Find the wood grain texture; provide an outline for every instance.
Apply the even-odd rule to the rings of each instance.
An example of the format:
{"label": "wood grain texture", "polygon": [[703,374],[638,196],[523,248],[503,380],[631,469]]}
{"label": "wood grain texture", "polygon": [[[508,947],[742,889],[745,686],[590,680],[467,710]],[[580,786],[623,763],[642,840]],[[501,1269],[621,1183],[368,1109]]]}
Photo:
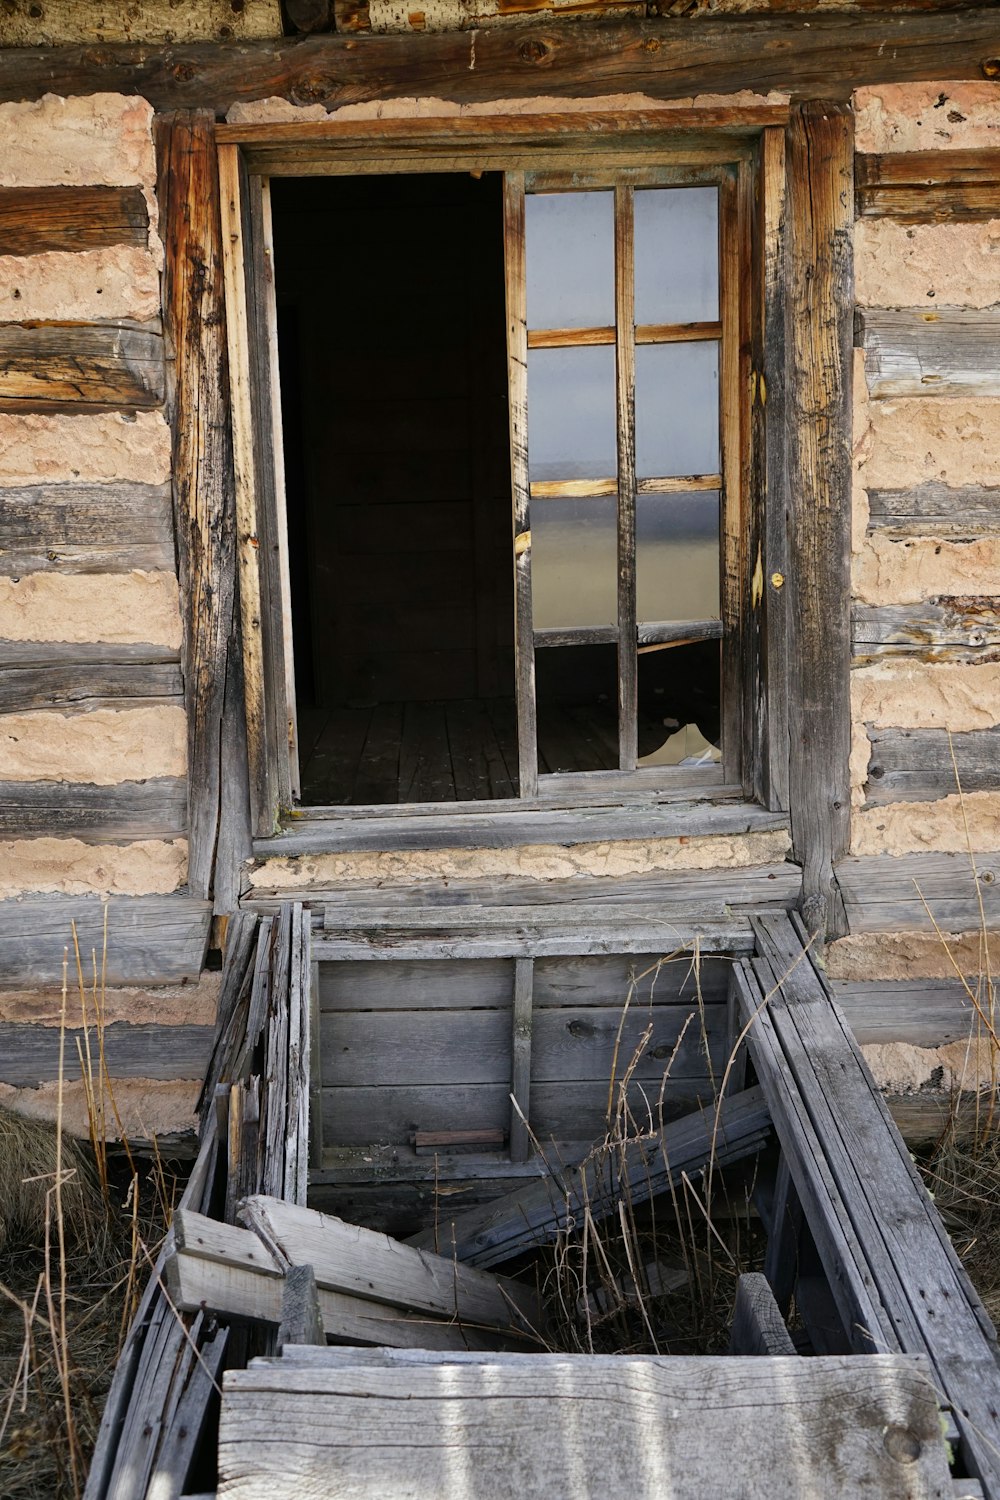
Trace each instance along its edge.
{"label": "wood grain texture", "polygon": [[[228,384],[218,174],[213,121],[206,112],[158,118],[156,125],[159,201],[165,236],[165,305],[167,332],[174,350],[175,387],[172,461],[180,588],[185,617],[184,664],[191,796],[189,838],[189,882],[193,893],[206,898],[212,892],[222,797],[221,743],[229,644],[234,625],[236,576],[234,482],[227,406]],[[239,765],[226,768],[235,776]]]}
{"label": "wood grain texture", "polygon": [[159,333],[132,327],[72,324],[32,325],[0,324],[0,412],[27,413],[126,411],[160,407],[166,394],[163,341]]}
{"label": "wood grain texture", "polygon": [[910,490],[872,490],[868,491],[869,509],[869,529],[884,529],[904,535],[973,535],[1000,527],[1000,488],[963,486],[953,488],[941,483],[929,482]]}
{"label": "wood grain texture", "polygon": [[69,484],[23,486],[4,490],[0,516],[0,572],[10,577],[37,571],[104,572],[174,569],[174,543],[170,487],[165,484]]}
{"label": "wood grain texture", "polygon": [[[219,1466],[223,1492],[237,1500],[266,1500],[281,1483],[303,1496],[319,1496],[334,1465],[347,1492],[359,1500],[404,1493],[423,1500],[487,1500],[540,1494],[539,1475],[556,1455],[574,1468],[574,1495],[608,1495],[620,1484],[639,1500],[726,1493],[735,1484],[747,1500],[812,1493],[843,1497],[868,1489],[888,1498],[944,1496],[950,1484],[933,1391],[924,1362],[879,1355],[871,1360],[771,1360],[597,1358],[577,1360],[542,1355],[531,1360],[353,1369],[263,1364],[227,1374],[220,1429]],[[581,1442],[576,1423],[583,1408],[601,1440]],[[920,1456],[900,1464],[882,1438],[898,1432],[901,1449]],[[261,1442],[260,1412],[270,1411],[269,1441]],[[794,1378],[800,1400],[789,1401],[789,1381]]]}
{"label": "wood grain texture", "polygon": [[1000,330],[1000,313],[989,310],[942,310],[863,308],[856,313],[858,343],[865,350],[865,373],[872,399],[923,396],[953,396],[994,397],[1000,394],[1000,374],[996,353]]}
{"label": "wood grain texture", "polygon": [[989,929],[1000,927],[1000,860],[981,855],[975,858],[976,875],[968,854],[925,853],[901,856],[848,857],[838,862],[837,879],[846,907],[851,933],[905,931],[934,932],[933,919],[944,933],[977,932],[984,918]]}
{"label": "wood grain texture", "polygon": [[183,682],[176,651],[161,646],[19,642],[1,641],[0,646],[4,664],[0,672],[0,713],[22,712],[33,709],[52,708],[64,713],[81,712],[107,706],[122,708],[133,704],[147,706],[157,702],[182,702]]}
{"label": "wood grain texture", "polygon": [[125,244],[145,247],[148,239],[148,207],[140,187],[8,187],[0,188],[0,255],[25,256],[54,251],[73,252]]}
{"label": "wood grain texture", "polygon": [[0,57],[0,99],[36,99],[49,92],[65,95],[101,91],[140,94],[158,110],[207,107],[223,115],[233,103],[271,96],[328,107],[404,95],[442,97],[462,103],[536,95],[589,96],[634,91],[662,99],[747,90],[791,89],[796,97],[847,98],[859,85],[925,79],[982,79],[984,62],[995,56],[997,45],[993,15],[973,10],[950,14],[935,13],[734,17],[690,21],[673,18],[587,27],[536,25],[477,33],[475,68],[469,68],[470,42],[467,33],[377,37],[325,36],[249,43],[238,48],[181,42],[168,49],[107,43],[96,53],[86,46],[19,48]]}
{"label": "wood grain texture", "polygon": [[745,1273],[738,1277],[729,1353],[736,1356],[794,1356],[796,1351],[772,1291],[765,1277],[759,1273]]}
{"label": "wood grain texture", "polygon": [[834,104],[808,104],[793,116],[788,129],[788,342],[789,660],[790,806],[794,855],[803,865],[803,908],[810,930],[835,934],[842,924],[833,885],[833,863],[847,848],[849,836],[849,579],[851,467],[851,342],[853,187],[853,127],[851,114]]}
{"label": "wood grain texture", "polygon": [[961,792],[992,791],[1000,789],[1000,729],[985,730],[951,734],[943,730],[868,729],[872,749],[865,789],[866,807],[905,801],[929,801]]}
{"label": "wood grain texture", "polygon": [[[103,1053],[108,1075],[113,1078],[137,1078],[169,1081],[201,1078],[211,1050],[214,1028],[207,1026],[111,1023],[103,1028]],[[60,1029],[32,1024],[0,1023],[0,1082],[20,1088],[32,1088],[59,1078]],[[89,1055],[96,1071],[98,1043],[93,1027],[88,1039],[80,1028],[69,1025],[65,1032],[65,1076],[72,1081],[79,1075],[78,1042],[85,1058]]]}
{"label": "wood grain texture", "polygon": [[831,988],[860,1046],[898,1041],[921,1047],[936,1047],[967,1039],[976,1030],[976,1013],[964,984],[956,978],[951,980],[851,981],[831,981]]}
{"label": "wood grain texture", "polygon": [[95,841],[131,839],[166,839],[184,837],[187,824],[187,782],[182,778],[155,778],[139,782],[123,782],[107,786],[90,783],[23,782],[0,782],[0,836],[21,838],[46,835]]}
{"label": "wood grain texture", "polygon": [[107,983],[112,985],[178,983],[199,978],[208,936],[210,908],[207,903],[183,894],[165,896],[111,897],[106,902],[99,897],[30,896],[0,902],[0,984],[6,988],[24,988],[32,985],[56,987],[61,983],[63,950],[72,943],[71,924],[75,921],[82,953],[103,949],[105,908],[108,914]]}
{"label": "wood grain texture", "polygon": [[855,604],[852,613],[853,658],[856,665],[890,656],[929,662],[992,662],[1000,645],[1000,599],[989,596],[941,596],[918,604],[869,606]]}
{"label": "wood grain texture", "polygon": [[921,151],[884,154],[860,154],[856,161],[856,196],[859,216],[889,217],[910,223],[976,221],[1000,216],[1000,150]]}

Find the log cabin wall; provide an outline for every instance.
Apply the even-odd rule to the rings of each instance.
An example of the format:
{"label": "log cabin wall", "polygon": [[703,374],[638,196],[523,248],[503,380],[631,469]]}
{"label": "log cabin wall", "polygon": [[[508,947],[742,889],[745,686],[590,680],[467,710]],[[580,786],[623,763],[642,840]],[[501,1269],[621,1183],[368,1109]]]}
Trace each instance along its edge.
{"label": "log cabin wall", "polygon": [[[117,1088],[128,1129],[142,1136],[188,1124],[214,1017],[216,976],[202,974],[211,907],[188,888],[188,749],[182,666],[183,639],[172,503],[171,418],[161,303],[162,244],[159,233],[152,109],[142,98],[98,95],[0,106],[0,721],[0,1097],[44,1112],[51,1108],[57,1068],[63,955],[75,921],[89,987],[94,951],[103,964],[105,912],[109,1067],[131,1079]],[[66,1107],[76,1127],[85,1128],[82,1084],[70,1082]],[[71,952],[70,1026],[80,1024]],[[80,1079],[71,1032],[68,1076]]]}

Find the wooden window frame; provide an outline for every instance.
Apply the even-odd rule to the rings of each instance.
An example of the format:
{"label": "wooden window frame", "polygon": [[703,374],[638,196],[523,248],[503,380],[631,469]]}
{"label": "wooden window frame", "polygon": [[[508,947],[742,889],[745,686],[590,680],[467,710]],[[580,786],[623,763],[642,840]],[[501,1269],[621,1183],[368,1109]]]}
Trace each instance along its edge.
{"label": "wooden window frame", "polygon": [[[554,775],[522,781],[522,796],[488,803],[491,813],[549,807],[556,803],[675,801],[696,797],[757,803],[774,812],[787,810],[787,725],[784,698],[784,523],[782,402],[784,343],[781,237],[784,208],[784,107],[719,110],[651,109],[624,116],[594,110],[555,115],[218,127],[218,141],[236,498],[237,542],[253,833],[258,840],[277,834],[292,814],[298,773],[277,359],[276,318],[268,178],[280,176],[442,172],[564,173],[569,167],[627,189],[655,180],[677,183],[720,182],[720,319],[725,353],[720,375],[723,500],[721,613],[728,638],[723,670],[725,780],[718,769],[657,767]],[[484,803],[393,806],[393,816],[481,812]],[[383,810],[310,807],[294,813],[295,824]],[[530,608],[530,597],[515,585],[515,612]],[[622,684],[622,708],[634,707],[634,685]],[[629,746],[623,742],[623,765],[630,765]]]}

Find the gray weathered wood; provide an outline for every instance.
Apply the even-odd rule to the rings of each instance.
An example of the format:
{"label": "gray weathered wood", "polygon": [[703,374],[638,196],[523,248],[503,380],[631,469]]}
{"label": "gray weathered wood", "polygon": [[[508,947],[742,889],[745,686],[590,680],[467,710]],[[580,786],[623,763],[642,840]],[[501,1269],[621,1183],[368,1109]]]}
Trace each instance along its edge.
{"label": "gray weathered wood", "polygon": [[532,1040],[533,1022],[532,1013],[533,959],[516,959],[514,963],[514,986],[511,1017],[511,1092],[512,1096],[509,1135],[509,1148],[512,1161],[526,1161],[530,1148],[529,1126],[530,1120],[530,1091],[532,1072]]}
{"label": "gray weathered wood", "polygon": [[[533,1498],[551,1492],[551,1466],[558,1463],[564,1492],[597,1498],[622,1490],[642,1500],[669,1494],[685,1500],[737,1492],[751,1500],[812,1494],[843,1498],[869,1492],[906,1500],[949,1494],[950,1479],[933,1386],[925,1362],[910,1358],[733,1361],[725,1358],[586,1358],[542,1356],[531,1361],[351,1368],[278,1362],[226,1374],[218,1463],[224,1491],[236,1500],[269,1500],[278,1485],[304,1495],[321,1493],[334,1467],[344,1491],[361,1500],[405,1493],[424,1500],[499,1500],[514,1494]],[[589,1440],[580,1441],[579,1411],[587,1411]],[[261,1442],[260,1415],[270,1412],[268,1441]]]}
{"label": "gray weathered wood", "polygon": [[310,1265],[292,1265],[286,1272],[282,1289],[282,1308],[277,1340],[278,1351],[288,1345],[325,1345],[325,1333],[315,1275]]}
{"label": "gray weathered wood", "polygon": [[377,960],[514,958],[613,953],[647,953],[659,946],[663,955],[697,948],[704,953],[746,953],[750,948],[749,918],[734,917],[726,923],[680,917],[663,921],[637,919],[630,910],[616,917],[606,908],[595,914],[600,920],[589,923],[539,920],[538,913],[545,908],[532,908],[531,923],[500,925],[450,936],[444,928],[371,926],[314,939],[313,953],[318,961],[373,959]]}
{"label": "gray weathered wood", "polygon": [[197,979],[200,974],[208,936],[211,908],[204,902],[180,893],[168,896],[110,897],[106,902],[97,896],[28,896],[0,901],[0,987],[55,986],[61,983],[63,948],[72,945],[71,923],[76,921],[81,953],[102,952],[104,940],[104,912],[108,912],[107,984],[165,984]]}
{"label": "gray weathered wood", "polygon": [[33,255],[50,251],[77,251],[127,244],[145,247],[148,237],[148,208],[141,188],[97,186],[73,187],[6,187],[0,189],[0,255],[9,256]]}
{"label": "gray weathered wood", "polygon": [[992,791],[1000,787],[1000,728],[951,734],[943,730],[868,729],[871,752],[865,789],[866,805],[874,806],[903,801],[926,801],[963,792]]}
{"label": "gray weathered wood", "polygon": [[199,1343],[197,1358],[189,1360],[187,1381],[172,1408],[171,1420],[165,1427],[163,1439],[152,1474],[148,1496],[161,1500],[176,1500],[188,1495],[187,1480],[205,1429],[208,1425],[215,1387],[221,1386],[222,1374],[230,1333],[228,1328],[218,1327]]}
{"label": "gray weathered wood", "polygon": [[848,611],[850,542],[852,305],[853,299],[853,122],[849,111],[834,104],[809,104],[793,114],[788,129],[788,332],[787,411],[789,520],[788,545],[790,804],[794,854],[803,867],[803,909],[810,930],[838,934],[843,928],[833,883],[833,864],[849,845],[850,644]]}
{"label": "gray weathered wood", "polygon": [[991,662],[1000,643],[1000,601],[988,597],[941,597],[917,604],[872,606],[854,605],[852,617],[853,653],[855,664],[874,662],[885,656],[900,656],[925,662]]}
{"label": "gray weathered wood", "polygon": [[[214,1031],[211,1026],[113,1022],[103,1027],[103,1058],[109,1075],[114,1078],[146,1078],[162,1080],[201,1079],[210,1053]],[[60,1028],[27,1023],[4,1022],[0,1024],[0,1082],[28,1089],[59,1078]],[[81,1028],[70,1025],[65,1032],[65,1076],[75,1079],[79,1074],[78,1042],[87,1057],[87,1041]],[[90,1055],[96,1065],[98,1042],[92,1029],[89,1038]]]}
{"label": "gray weathered wood", "polygon": [[67,324],[24,325],[0,324],[0,411],[23,412],[132,410],[154,408],[164,403],[165,390],[163,341],[160,333],[127,326]]}
{"label": "gray weathered wood", "polygon": [[399,1308],[471,1324],[530,1333],[542,1330],[543,1317],[539,1302],[529,1287],[404,1244],[387,1236],[299,1206],[264,1197],[253,1197],[241,1206],[241,1218],[278,1248],[292,1265],[310,1264],[318,1287]]}
{"label": "gray weathered wood", "polygon": [[738,1277],[729,1352],[735,1356],[794,1356],[796,1351],[767,1279],[759,1273],[745,1273]]}
{"label": "gray weathered wood", "polygon": [[[627,1179],[632,1204],[642,1202],[680,1181],[682,1171],[692,1176],[704,1170],[711,1155],[719,1165],[753,1154],[767,1137],[771,1125],[759,1088],[722,1101],[717,1110],[692,1113],[646,1137],[628,1142],[621,1161],[589,1161],[582,1167],[529,1183],[480,1210],[473,1210],[442,1224],[438,1237],[443,1251],[477,1266],[490,1266],[511,1258],[524,1250],[554,1239],[586,1202],[595,1218],[617,1211],[619,1170]],[[409,1242],[428,1249],[435,1241],[435,1232],[425,1231]]]}
{"label": "gray weathered wood", "polygon": [[349,850],[424,849],[456,847],[511,847],[523,844],[571,845],[610,839],[640,839],[711,834],[735,834],[776,830],[789,826],[787,815],[746,803],[666,802],[659,806],[590,808],[519,813],[511,808],[498,813],[480,810],[470,815],[414,812],[405,817],[367,817],[296,818],[277,836],[254,840],[254,854],[261,858]]}
{"label": "gray weathered wood", "polygon": [[857,314],[859,344],[865,350],[865,373],[872,398],[960,395],[986,397],[1000,395],[1000,374],[995,353],[1000,332],[1000,312],[985,310],[861,308]]}
{"label": "gray weathered wood", "polygon": [[173,570],[174,546],[169,485],[125,484],[70,484],[20,486],[4,490],[0,517],[0,573],[10,576],[39,571],[82,572],[112,572],[136,569]]}
{"label": "gray weathered wood", "polygon": [[0,782],[0,833],[11,836],[49,835],[93,840],[144,839],[167,839],[185,836],[187,824],[187,784],[184,778],[154,778],[140,782],[122,782],[107,786],[85,783],[49,782]]}
{"label": "gray weathered wood", "polygon": [[160,119],[157,124],[158,194],[165,230],[164,301],[167,331],[174,350],[175,387],[172,459],[180,586],[185,618],[184,656],[190,785],[189,882],[196,895],[207,897],[212,893],[223,776],[240,776],[239,762],[223,765],[220,752],[229,644],[234,624],[236,577],[234,487],[228,401],[228,383],[218,171],[212,116],[201,111]]}
{"label": "gray weathered wood", "polygon": [[970,855],[955,853],[928,853],[898,856],[851,856],[838,862],[837,877],[853,933],[867,932],[916,931],[933,933],[935,921],[943,933],[979,931],[984,916],[989,929],[1000,925],[1000,861],[987,855],[975,855],[976,879]]}
{"label": "gray weathered wood", "polygon": [[973,535],[984,530],[994,530],[1000,527],[1000,489],[986,486],[951,486],[931,480],[910,490],[873,489],[868,492],[870,529],[885,529],[905,535]]}
{"label": "gray weathered wood", "polygon": [[[901,1041],[916,1046],[933,1047],[968,1038],[976,1029],[976,1013],[965,985],[956,978],[889,981],[831,981],[831,989],[860,1045]],[[985,985],[979,1000],[986,1007]],[[971,987],[975,995],[977,986],[974,979]]]}
{"label": "gray weathered wood", "polygon": [[0,672],[0,713],[17,713],[39,708],[56,708],[64,715],[112,705],[116,708],[183,703],[183,684],[176,651],[156,646],[79,645],[62,643],[31,643],[0,641],[0,651],[4,664]]}
{"label": "gray weathered wood", "polygon": [[787,917],[768,915],[754,921],[758,941],[781,985],[781,1002],[771,1009],[792,1072],[818,1127],[829,1110],[829,1124],[822,1129],[823,1143],[883,1300],[905,1349],[928,1354],[939,1386],[951,1405],[960,1430],[962,1458],[988,1489],[1000,1478],[1000,1428],[996,1336],[856,1046]]}

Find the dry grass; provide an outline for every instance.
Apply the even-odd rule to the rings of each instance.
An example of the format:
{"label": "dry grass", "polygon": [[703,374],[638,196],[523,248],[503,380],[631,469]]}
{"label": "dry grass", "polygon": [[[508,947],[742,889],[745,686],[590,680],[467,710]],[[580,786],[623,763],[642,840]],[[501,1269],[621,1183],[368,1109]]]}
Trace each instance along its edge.
{"label": "dry grass", "polygon": [[[553,1246],[538,1255],[535,1266],[549,1317],[550,1346],[574,1353],[669,1354],[724,1353],[727,1349],[738,1276],[760,1267],[766,1237],[751,1210],[744,1172],[720,1173],[712,1161],[698,1183],[684,1176],[678,1188],[638,1205],[628,1192],[625,1159],[637,1143],[657,1139],[665,1121],[664,1096],[674,1062],[690,1030],[698,1033],[713,1097],[718,1098],[719,1081],[713,1077],[697,951],[690,965],[696,998],[657,1088],[652,1094],[635,1082],[638,1065],[654,1030],[651,1019],[630,1058],[623,1059],[616,1045],[609,1084],[606,1134],[586,1159],[596,1182],[621,1185],[611,1211],[597,1218],[587,1206]],[[633,976],[623,1007],[619,1041],[640,984],[656,976],[653,969]],[[673,954],[654,967],[679,960]]]}

